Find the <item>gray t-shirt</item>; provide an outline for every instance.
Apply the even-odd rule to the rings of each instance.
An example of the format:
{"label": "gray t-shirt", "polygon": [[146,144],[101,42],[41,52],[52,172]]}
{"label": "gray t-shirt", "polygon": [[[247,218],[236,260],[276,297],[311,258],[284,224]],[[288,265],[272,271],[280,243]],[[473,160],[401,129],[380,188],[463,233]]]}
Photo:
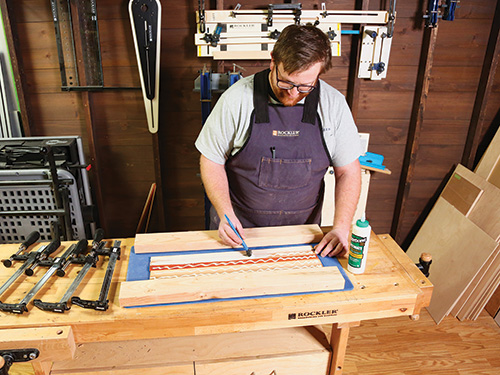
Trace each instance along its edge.
{"label": "gray t-shirt", "polygon": [[[253,109],[253,91],[254,75],[240,79],[222,94],[205,123],[195,143],[196,148],[208,159],[218,164],[224,165],[230,155],[234,155],[243,146],[249,135],[251,116]],[[361,149],[358,132],[345,98],[340,92],[321,80],[318,112],[323,129],[323,135],[333,163],[333,167],[340,167],[351,163],[361,155]]]}

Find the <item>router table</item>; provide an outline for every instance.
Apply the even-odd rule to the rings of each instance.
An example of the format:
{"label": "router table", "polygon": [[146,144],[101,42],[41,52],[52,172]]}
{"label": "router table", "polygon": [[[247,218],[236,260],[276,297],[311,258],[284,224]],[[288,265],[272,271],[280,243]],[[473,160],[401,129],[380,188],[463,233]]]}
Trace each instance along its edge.
{"label": "router table", "polygon": [[[70,310],[62,314],[42,311],[30,304],[28,312],[21,315],[0,312],[0,351],[37,347],[41,354],[31,362],[35,375],[62,374],[82,375],[86,374],[119,375],[143,374],[154,375],[216,374],[293,375],[314,374],[338,375],[342,373],[350,327],[357,326],[363,320],[394,317],[405,315],[417,320],[421,309],[429,305],[433,287],[429,282],[389,235],[376,235],[372,232],[365,274],[359,275],[347,274],[355,288],[351,291],[201,303],[196,303],[138,308],[121,308],[118,302],[118,292],[121,282],[125,281],[129,256],[134,239],[122,239],[121,259],[117,264],[109,294],[111,307],[104,312],[72,306]],[[36,297],[48,302],[57,302],[82,266],[71,265],[65,277],[53,277]],[[82,298],[97,299],[106,267],[104,262],[91,270],[75,294]],[[34,276],[22,278],[0,297],[3,302],[19,300],[47,270],[40,267]],[[0,245],[0,259],[7,258],[16,251],[19,245]],[[20,264],[10,268],[0,267],[0,284],[4,283]],[[347,259],[340,259],[342,266],[347,270]],[[10,370],[15,372],[16,363]]]}

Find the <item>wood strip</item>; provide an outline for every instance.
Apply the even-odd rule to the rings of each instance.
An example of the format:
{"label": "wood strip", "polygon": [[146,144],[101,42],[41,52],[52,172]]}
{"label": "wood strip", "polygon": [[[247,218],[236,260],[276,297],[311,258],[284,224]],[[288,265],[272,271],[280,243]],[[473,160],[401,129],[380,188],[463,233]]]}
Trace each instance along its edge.
{"label": "wood strip", "polygon": [[162,128],[152,135],[152,145],[154,161],[155,182],[156,184],[155,197],[156,205],[152,205],[152,210],[156,208],[157,215],[158,219],[158,226],[159,230],[166,230],[166,213],[164,195],[164,188],[162,171],[165,164],[160,151],[160,143],[164,133],[164,129]]}
{"label": "wood strip", "polygon": [[0,350],[14,349],[35,348],[39,350],[40,354],[36,361],[40,361],[49,362],[61,360],[71,360],[74,355],[76,346],[71,326],[63,326],[61,327],[53,327],[6,329],[0,330]]}
{"label": "wood strip", "polygon": [[324,268],[301,270],[276,270],[264,272],[252,272],[239,274],[221,275],[204,275],[191,278],[162,279],[127,282],[121,284],[119,299],[120,305],[124,307],[204,300],[254,296],[261,296],[288,293],[305,293],[313,291],[322,291],[343,289],[345,284],[344,278],[337,267],[322,267]]}
{"label": "wood strip", "polygon": [[221,253],[210,253],[173,256],[151,257],[150,262],[150,279],[158,278],[189,277],[204,275],[268,271],[280,269],[297,269],[320,268],[323,266],[317,255],[312,251],[312,245],[287,248],[267,249],[255,250],[251,258],[246,256],[245,252],[233,251]]}
{"label": "wood strip", "polygon": [[147,196],[147,198],[136,229],[136,233],[138,233],[142,231],[147,232],[150,217],[152,209],[153,203],[154,198],[156,190],[156,183],[152,183],[151,186]]}
{"label": "wood strip", "polygon": [[391,229],[391,236],[399,243],[403,242],[400,235],[411,185],[413,179],[415,164],[419,147],[421,129],[423,122],[430,82],[436,42],[437,41],[438,27],[424,29],[423,40],[421,52],[419,69],[410,122],[403,164]]}
{"label": "wood strip", "polygon": [[433,258],[429,279],[434,285],[433,298],[427,310],[438,324],[449,312],[478,272],[481,267],[498,245],[495,241],[444,199],[440,197],[427,218],[406,253],[415,263],[422,252],[429,252]]}
{"label": "wood strip", "polygon": [[[219,239],[217,230],[210,231],[191,231],[181,232],[159,233],[137,234],[135,238],[135,252],[139,254],[146,253],[168,252],[181,251],[213,249],[226,249],[231,247],[222,244]],[[318,225],[314,224],[308,225],[286,226],[275,227],[245,228],[246,243],[249,247],[290,245],[319,242],[324,235]]]}
{"label": "wood strip", "polygon": [[480,135],[483,134],[483,129],[487,126],[485,117],[488,99],[495,81],[495,76],[499,61],[500,55],[500,1],[497,1],[487,47],[485,55],[480,79],[477,91],[470,123],[466,141],[462,158],[462,164],[472,169],[480,140]]}

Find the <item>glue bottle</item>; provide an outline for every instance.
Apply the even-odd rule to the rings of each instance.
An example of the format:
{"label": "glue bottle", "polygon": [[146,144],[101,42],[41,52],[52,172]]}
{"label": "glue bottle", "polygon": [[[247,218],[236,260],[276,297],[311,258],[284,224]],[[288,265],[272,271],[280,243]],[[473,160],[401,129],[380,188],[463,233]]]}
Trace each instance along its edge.
{"label": "glue bottle", "polygon": [[371,228],[363,213],[362,218],[358,220],[353,227],[349,251],[348,266],[349,271],[354,274],[361,274],[364,272],[366,265],[366,261],[370,238]]}

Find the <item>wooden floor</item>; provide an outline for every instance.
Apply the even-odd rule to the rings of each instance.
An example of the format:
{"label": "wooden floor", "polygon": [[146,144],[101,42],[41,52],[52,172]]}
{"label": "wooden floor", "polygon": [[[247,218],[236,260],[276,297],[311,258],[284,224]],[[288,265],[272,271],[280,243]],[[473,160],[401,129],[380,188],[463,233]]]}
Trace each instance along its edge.
{"label": "wooden floor", "polygon": [[428,375],[477,375],[481,374],[496,375],[500,374],[500,328],[488,313],[483,312],[476,321],[467,321],[461,322],[451,317],[446,318],[437,326],[425,309],[423,310],[419,321],[413,321],[404,317],[400,318],[382,319],[362,322],[361,326],[351,329],[348,345],[344,370],[344,375]]}
{"label": "wooden floor", "polygon": [[[344,370],[344,375],[484,375],[500,375],[500,328],[486,312],[482,313],[478,320],[461,322],[454,318],[446,317],[440,325],[436,325],[425,309],[418,321],[412,321],[407,317],[375,320],[363,322],[360,327],[351,328]],[[32,375],[29,364],[13,364],[9,375]]]}

